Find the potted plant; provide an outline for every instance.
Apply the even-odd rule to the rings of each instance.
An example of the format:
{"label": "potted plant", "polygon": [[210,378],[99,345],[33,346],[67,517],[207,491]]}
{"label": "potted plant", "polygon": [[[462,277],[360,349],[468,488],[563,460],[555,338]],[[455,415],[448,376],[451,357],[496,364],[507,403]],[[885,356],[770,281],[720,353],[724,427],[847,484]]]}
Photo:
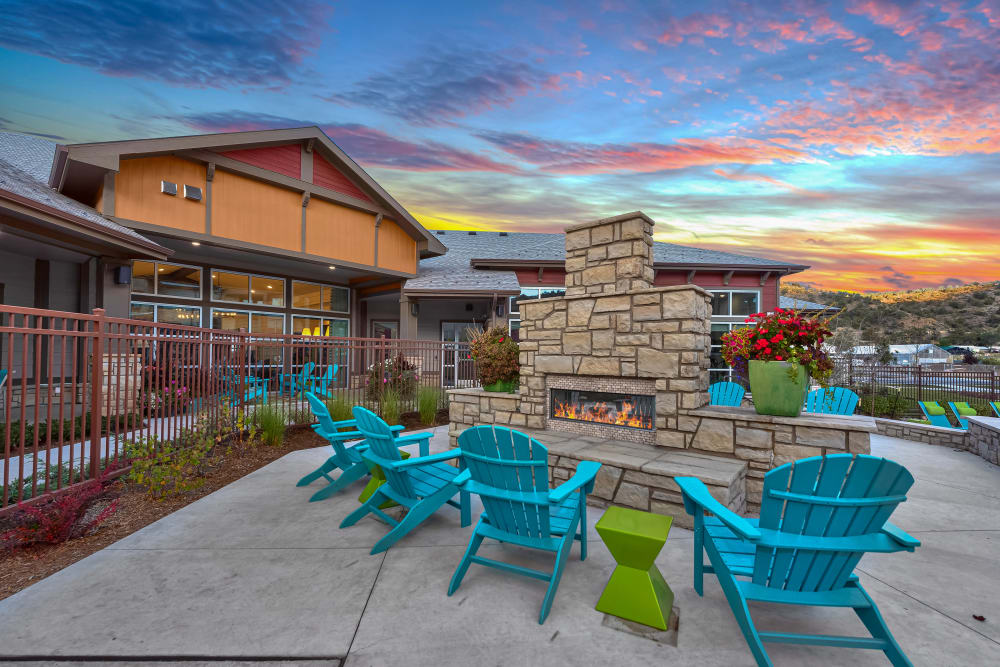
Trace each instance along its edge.
{"label": "potted plant", "polygon": [[475,362],[481,384],[486,391],[494,391],[512,393],[517,390],[519,374],[519,346],[509,335],[505,328],[497,326],[483,331],[472,332],[470,336],[470,355]]}
{"label": "potted plant", "polygon": [[722,335],[722,353],[726,362],[733,368],[746,368],[756,411],[760,414],[782,416],[798,416],[802,409],[811,378],[825,388],[833,370],[833,364],[822,347],[823,340],[830,335],[829,320],[806,318],[793,311],[779,308],[772,313],[755,313],[745,320],[748,325]]}

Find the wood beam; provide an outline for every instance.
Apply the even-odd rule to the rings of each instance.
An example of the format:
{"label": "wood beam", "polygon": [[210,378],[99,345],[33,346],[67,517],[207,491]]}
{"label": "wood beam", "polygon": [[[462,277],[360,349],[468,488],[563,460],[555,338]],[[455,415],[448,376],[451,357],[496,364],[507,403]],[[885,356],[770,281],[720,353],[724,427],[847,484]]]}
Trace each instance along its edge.
{"label": "wood beam", "polygon": [[723,274],[723,286],[729,286],[731,279],[735,272],[735,271],[731,270]]}
{"label": "wood beam", "polygon": [[687,276],[687,283],[689,284],[693,284],[696,273],[696,270],[693,269],[688,271]]}
{"label": "wood beam", "polygon": [[544,271],[544,267],[540,267],[538,268],[537,277],[538,281],[540,284],[543,278]]}
{"label": "wood beam", "polygon": [[767,271],[762,273],[760,278],[759,283],[760,286],[764,286],[767,280],[768,280],[772,273],[771,271]]}

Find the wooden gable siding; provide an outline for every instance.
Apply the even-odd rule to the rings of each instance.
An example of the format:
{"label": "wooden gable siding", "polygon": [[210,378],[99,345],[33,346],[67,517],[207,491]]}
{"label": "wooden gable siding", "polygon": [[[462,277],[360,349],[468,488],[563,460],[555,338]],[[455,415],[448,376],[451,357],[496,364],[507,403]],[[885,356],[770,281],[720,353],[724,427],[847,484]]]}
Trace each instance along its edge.
{"label": "wooden gable siding", "polygon": [[[183,186],[188,185],[201,188],[205,193],[206,179],[205,167],[199,163],[172,156],[125,159],[120,160],[119,171],[115,178],[115,213],[116,217],[197,233],[205,233],[205,210],[204,193],[202,201],[194,201],[183,197]],[[161,181],[168,181],[177,184],[178,195],[173,196],[161,193]]]}
{"label": "wooden gable siding", "polygon": [[417,250],[416,241],[412,238],[396,223],[391,219],[383,218],[378,233],[378,267],[410,273],[416,273],[417,263]]}
{"label": "wooden gable siding", "polygon": [[314,151],[313,158],[313,184],[328,188],[337,192],[367,201],[372,200],[341,172],[318,153]]}
{"label": "wooden gable siding", "polygon": [[306,213],[306,252],[310,254],[363,264],[370,265],[374,264],[375,226],[375,218],[373,214],[348,208],[317,198],[311,198]]}
{"label": "wooden gable siding", "polygon": [[216,170],[212,194],[212,234],[221,237],[294,251],[301,251],[301,238],[302,194],[277,187],[227,171]]}
{"label": "wooden gable siding", "polygon": [[295,179],[301,179],[301,147],[299,143],[285,145],[227,151],[219,151],[220,155],[264,169],[276,172]]}

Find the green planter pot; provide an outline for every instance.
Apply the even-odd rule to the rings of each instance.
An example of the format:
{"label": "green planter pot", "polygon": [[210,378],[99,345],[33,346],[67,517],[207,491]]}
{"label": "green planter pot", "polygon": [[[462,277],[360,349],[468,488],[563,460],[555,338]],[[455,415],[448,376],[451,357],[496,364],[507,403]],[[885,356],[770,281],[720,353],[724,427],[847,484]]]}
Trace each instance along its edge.
{"label": "green planter pot", "polygon": [[[764,415],[796,417],[801,413],[809,385],[806,369],[802,365],[776,361],[764,361],[750,360],[749,365],[749,382],[756,413]],[[794,379],[789,375],[789,368],[796,368]]]}
{"label": "green planter pot", "polygon": [[497,382],[489,385],[484,385],[483,390],[491,392],[513,393],[517,391],[519,383],[517,378],[510,380]]}

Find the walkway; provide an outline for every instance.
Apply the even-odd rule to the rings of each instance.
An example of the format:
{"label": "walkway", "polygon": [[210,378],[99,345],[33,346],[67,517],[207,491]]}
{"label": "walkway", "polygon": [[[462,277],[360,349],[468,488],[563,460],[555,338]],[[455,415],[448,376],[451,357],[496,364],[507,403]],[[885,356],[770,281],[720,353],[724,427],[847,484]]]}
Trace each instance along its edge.
{"label": "walkway", "polygon": [[[294,660],[347,665],[605,665],[609,664],[754,665],[716,582],[707,579],[705,599],[691,591],[692,534],[675,528],[657,563],[676,593],[681,617],[677,648],[607,628],[593,606],[614,565],[595,532],[589,560],[569,562],[551,614],[543,627],[536,623],[545,584],[474,565],[458,594],[450,598],[444,593],[472,529],[460,529],[457,512],[445,507],[433,520],[386,553],[371,557],[367,551],[386,528],[370,518],[345,531],[336,526],[355,505],[360,486],[320,504],[305,502],[314,489],[294,487],[297,477],[321,463],[324,449],[295,452],[0,603],[0,657],[134,659],[145,664],[160,659]],[[1000,522],[1000,469],[964,452],[876,436],[873,452],[903,462],[919,480],[893,520],[925,542],[916,553],[865,557],[860,574],[909,657],[918,665],[995,665],[1000,657],[1000,578],[996,577]],[[753,609],[761,628],[855,634],[862,628],[850,611],[759,607]],[[885,665],[883,654],[867,651],[769,646],[777,665]],[[547,560],[495,544],[483,548],[526,565],[548,566]],[[446,429],[437,429],[433,450],[447,447]]]}

